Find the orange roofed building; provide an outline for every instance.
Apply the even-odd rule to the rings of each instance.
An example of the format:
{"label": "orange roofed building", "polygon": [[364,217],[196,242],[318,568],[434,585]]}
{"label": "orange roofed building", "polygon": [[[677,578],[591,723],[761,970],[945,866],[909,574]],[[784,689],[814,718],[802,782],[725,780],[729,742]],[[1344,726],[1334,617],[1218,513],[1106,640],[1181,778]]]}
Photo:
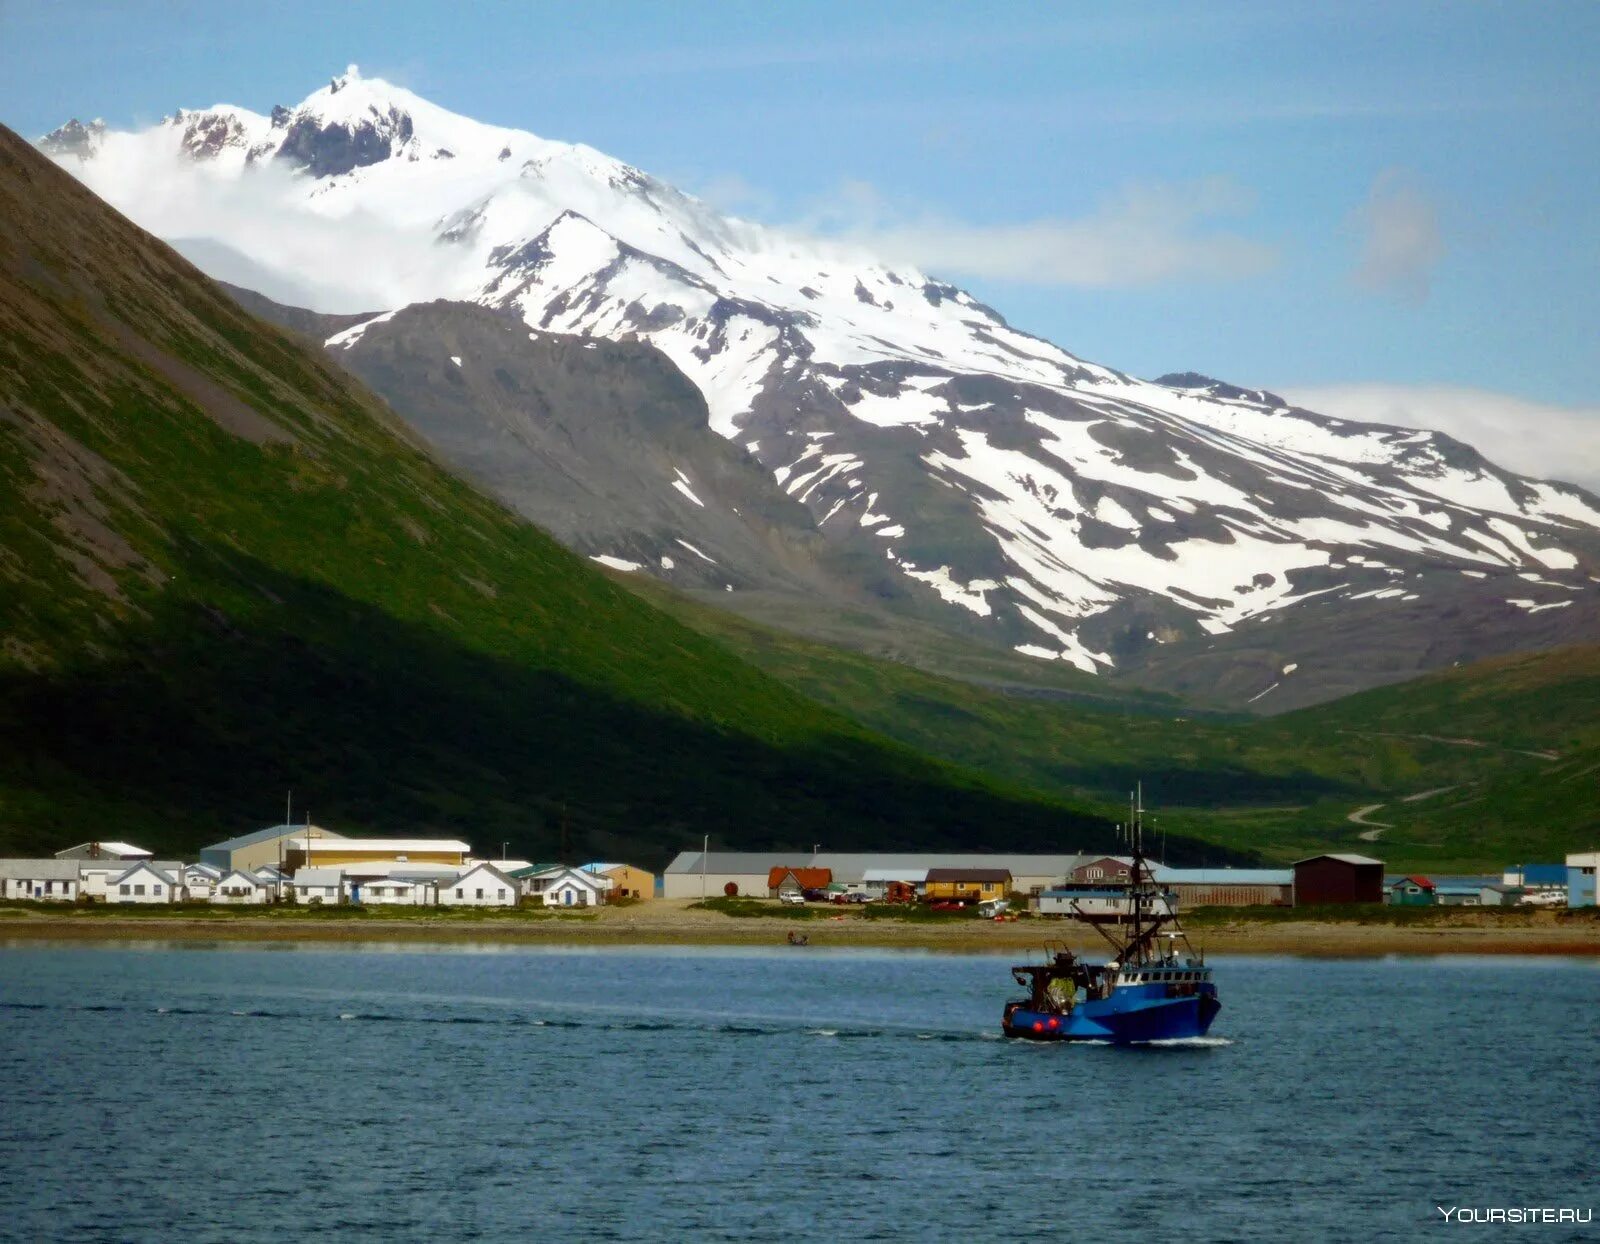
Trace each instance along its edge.
{"label": "orange roofed building", "polygon": [[832,881],[832,872],[830,868],[794,867],[777,866],[770,868],[768,876],[768,887],[769,897],[778,897],[785,893],[825,889]]}

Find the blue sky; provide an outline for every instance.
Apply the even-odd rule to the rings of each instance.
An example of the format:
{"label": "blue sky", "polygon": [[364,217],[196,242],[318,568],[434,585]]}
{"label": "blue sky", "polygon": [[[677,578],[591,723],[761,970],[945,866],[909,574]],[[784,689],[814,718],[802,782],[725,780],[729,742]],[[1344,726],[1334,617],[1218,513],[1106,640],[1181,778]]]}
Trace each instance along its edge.
{"label": "blue sky", "polygon": [[351,61],[467,115],[590,144],[756,219],[874,238],[971,290],[1019,325],[1084,356],[1146,376],[1183,368],[1294,391],[1362,382],[1475,389],[1594,409],[1600,258],[1599,5],[1369,3],[1023,6],[917,3],[444,5],[440,4],[16,4],[0,0],[0,121],[33,136],[74,115],[142,125],[179,106],[293,104]]}

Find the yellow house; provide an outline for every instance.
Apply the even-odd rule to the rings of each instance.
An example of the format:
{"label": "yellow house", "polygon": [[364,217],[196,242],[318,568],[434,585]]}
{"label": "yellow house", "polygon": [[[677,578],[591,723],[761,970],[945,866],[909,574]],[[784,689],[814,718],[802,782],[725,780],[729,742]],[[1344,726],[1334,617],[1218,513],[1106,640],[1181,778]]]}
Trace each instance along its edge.
{"label": "yellow house", "polygon": [[963,901],[973,903],[1005,897],[1010,890],[1012,878],[1009,870],[986,868],[936,868],[928,870],[923,897],[931,901]]}
{"label": "yellow house", "polygon": [[628,864],[612,863],[585,864],[585,870],[611,879],[613,885],[607,898],[613,901],[619,899],[650,899],[655,897],[656,878],[652,873]]}

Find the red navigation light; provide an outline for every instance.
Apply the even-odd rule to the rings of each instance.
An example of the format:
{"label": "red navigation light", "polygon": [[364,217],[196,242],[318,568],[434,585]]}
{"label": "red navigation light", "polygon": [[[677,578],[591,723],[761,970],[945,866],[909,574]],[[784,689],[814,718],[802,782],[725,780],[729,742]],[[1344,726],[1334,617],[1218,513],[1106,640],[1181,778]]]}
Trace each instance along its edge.
{"label": "red navigation light", "polygon": [[1048,1026],[1053,1029],[1058,1027],[1059,1023],[1059,1019],[1056,1017],[1051,1017],[1048,1021]]}
{"label": "red navigation light", "polygon": [[1038,1021],[1034,1021],[1032,1025],[1032,1030],[1036,1032],[1042,1031],[1043,1027],[1042,1023]]}

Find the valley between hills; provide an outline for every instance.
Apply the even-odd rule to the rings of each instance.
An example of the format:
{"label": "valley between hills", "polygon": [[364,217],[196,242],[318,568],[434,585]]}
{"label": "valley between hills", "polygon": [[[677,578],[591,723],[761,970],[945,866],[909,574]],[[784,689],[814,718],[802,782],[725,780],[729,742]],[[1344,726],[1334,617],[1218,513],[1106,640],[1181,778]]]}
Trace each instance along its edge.
{"label": "valley between hills", "polygon": [[[301,790],[319,819],[353,830],[423,829],[500,842],[527,856],[631,857],[655,866],[699,838],[750,849],[813,842],[821,829],[835,849],[1113,849],[1128,787],[1143,780],[1165,851],[1174,863],[1243,863],[1374,843],[1393,867],[1480,868],[1557,853],[1598,830],[1600,648],[1579,646],[1505,655],[1261,720],[1019,655],[974,636],[832,608],[810,630],[847,629],[844,647],[710,606],[703,593],[596,566],[515,514],[452,457],[303,335],[267,323],[7,130],[0,142],[0,326],[0,627],[0,849],[20,855],[112,832],[175,853],[271,818],[284,788]],[[651,351],[609,346],[633,373],[671,378]],[[560,340],[545,347],[555,399],[574,373]],[[724,464],[730,489],[751,476],[736,455]],[[796,555],[793,589],[817,563]],[[771,501],[771,527],[794,519]]]}

